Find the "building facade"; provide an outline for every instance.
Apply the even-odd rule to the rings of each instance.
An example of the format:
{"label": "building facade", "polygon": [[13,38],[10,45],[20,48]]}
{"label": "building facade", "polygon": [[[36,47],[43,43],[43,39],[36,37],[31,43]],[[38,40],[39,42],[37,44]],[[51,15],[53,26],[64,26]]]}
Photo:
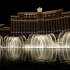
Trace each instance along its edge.
{"label": "building facade", "polygon": [[63,9],[59,9],[55,10],[47,11],[42,12],[42,8],[38,7],[40,8],[37,8],[37,12],[18,12],[17,16],[15,16],[11,15],[11,36],[19,36],[23,35],[28,36],[30,34],[43,34],[54,33],[56,37],[57,36],[58,36],[59,33],[64,30],[69,30],[70,28],[70,12],[64,12]]}
{"label": "building facade", "polygon": [[0,24],[0,36],[2,36],[3,37],[8,35],[9,37],[10,35],[10,27],[6,27],[6,25],[4,24]]}

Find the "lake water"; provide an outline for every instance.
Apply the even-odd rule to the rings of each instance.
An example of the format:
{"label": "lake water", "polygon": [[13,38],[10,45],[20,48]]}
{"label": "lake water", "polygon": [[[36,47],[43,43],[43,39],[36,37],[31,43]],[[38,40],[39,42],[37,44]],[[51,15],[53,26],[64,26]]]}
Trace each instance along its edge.
{"label": "lake water", "polygon": [[[23,54],[22,52],[20,58],[18,59],[14,59],[13,61],[12,57],[13,58],[10,54],[9,58],[4,55],[0,57],[2,57],[0,60],[0,70],[2,69],[9,70],[62,70],[66,69],[66,70],[70,69],[70,63],[69,65],[70,60],[69,62],[70,57],[69,59],[70,53],[70,49],[65,49],[67,48],[63,49],[58,49],[57,55],[55,52],[56,52],[56,48],[52,50],[53,49],[42,49],[38,48],[40,49],[33,49],[35,48],[32,49],[27,51],[27,50],[25,51],[29,52],[29,54],[25,53]],[[16,52],[11,52],[11,54],[14,54]],[[23,56],[27,55],[25,58],[25,59],[21,57],[25,57]],[[6,51],[4,51],[6,52],[2,52],[5,53],[8,51]],[[9,52],[6,54],[8,55],[9,53]],[[30,52],[31,50],[32,52],[33,53]],[[3,50],[5,50],[4,48]],[[53,51],[53,55],[52,53]]]}

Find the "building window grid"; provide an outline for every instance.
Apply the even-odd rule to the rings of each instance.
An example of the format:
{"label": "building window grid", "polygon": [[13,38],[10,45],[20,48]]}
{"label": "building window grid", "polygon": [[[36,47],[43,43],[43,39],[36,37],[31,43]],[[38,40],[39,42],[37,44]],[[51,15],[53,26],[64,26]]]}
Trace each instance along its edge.
{"label": "building window grid", "polygon": [[20,33],[22,36],[22,21],[20,21],[20,29],[21,27]]}
{"label": "building window grid", "polygon": [[39,24],[40,24],[40,29],[39,30],[41,34],[42,29],[42,25],[41,20]]}
{"label": "building window grid", "polygon": [[59,32],[59,20],[57,18],[57,29]]}
{"label": "building window grid", "polygon": [[12,24],[13,28],[13,37],[14,35],[14,20]]}
{"label": "building window grid", "polygon": [[20,34],[19,35],[21,36],[21,21],[19,21],[20,25],[19,28],[20,26],[19,32]]}
{"label": "building window grid", "polygon": [[52,19],[52,31],[54,31],[54,21]]}
{"label": "building window grid", "polygon": [[31,21],[30,23],[30,34],[31,32]]}
{"label": "building window grid", "polygon": [[29,35],[30,33],[30,20],[29,22]]}
{"label": "building window grid", "polygon": [[62,17],[61,20],[61,30],[63,30],[63,26]]}
{"label": "building window grid", "polygon": [[69,30],[70,28],[70,17],[68,18],[69,24]]}
{"label": "building window grid", "polygon": [[67,17],[67,28],[69,31],[69,22]]}
{"label": "building window grid", "polygon": [[41,22],[39,20],[39,27],[38,31],[42,32],[41,31]]}
{"label": "building window grid", "polygon": [[41,20],[41,35],[43,30],[43,24]]}
{"label": "building window grid", "polygon": [[30,20],[29,22],[29,35],[30,33]]}
{"label": "building window grid", "polygon": [[59,33],[61,31],[60,28],[60,21],[61,23],[60,19],[58,19],[58,23],[59,27],[58,25]]}
{"label": "building window grid", "polygon": [[32,22],[32,26],[33,32],[34,34],[34,22]]}
{"label": "building window grid", "polygon": [[43,34],[46,30],[46,28],[44,20],[43,23]]}
{"label": "building window grid", "polygon": [[36,33],[36,20],[34,23],[34,33]]}
{"label": "building window grid", "polygon": [[43,20],[43,31],[45,34],[45,24]]}
{"label": "building window grid", "polygon": [[10,29],[11,27],[10,33],[12,36],[12,22],[11,20],[11,24]]}
{"label": "building window grid", "polygon": [[60,22],[60,29],[62,32],[62,20],[60,19],[59,18]]}
{"label": "building window grid", "polygon": [[35,33],[35,20],[34,22],[34,35]]}
{"label": "building window grid", "polygon": [[48,20],[44,23],[46,23],[46,32],[48,32]]}
{"label": "building window grid", "polygon": [[40,21],[41,26],[40,29],[42,35],[43,26],[42,25],[42,21]]}
{"label": "building window grid", "polygon": [[27,25],[25,21],[24,24],[25,22],[25,33],[27,33],[27,29],[26,28],[27,28],[26,24]]}
{"label": "building window grid", "polygon": [[56,20],[54,20],[54,31],[56,31]]}
{"label": "building window grid", "polygon": [[28,22],[26,20],[26,31],[28,34],[29,25],[28,27]]}
{"label": "building window grid", "polygon": [[49,32],[49,21],[47,19],[47,32]]}
{"label": "building window grid", "polygon": [[27,22],[27,31],[29,34],[29,22]]}
{"label": "building window grid", "polygon": [[[69,23],[70,23],[70,18],[68,19],[68,18],[62,18],[61,19],[59,18],[59,20],[57,21],[56,20],[55,21],[53,20],[51,21],[51,20],[48,20],[47,23],[42,21],[40,23],[42,24],[40,24],[39,31],[43,32],[42,31],[45,31],[48,30],[50,32],[51,30],[60,30],[61,31],[61,30],[70,29]],[[36,24],[35,20],[34,22],[31,22],[31,24],[28,22],[25,21],[24,26],[26,27],[24,28],[25,32],[35,32],[37,27]],[[17,24],[18,21],[16,21],[16,24],[15,21],[11,21],[11,32],[13,32],[12,34],[14,35],[14,32],[16,32],[17,35],[17,32],[22,32],[22,30],[23,29],[21,24],[23,23],[19,22],[20,23],[19,25]],[[30,16],[30,18],[32,20],[34,19],[34,15],[29,15]],[[27,17],[25,16],[25,19],[27,19]],[[16,18],[13,18],[13,19],[16,19]],[[53,29],[52,29],[52,26],[53,26]],[[48,18],[50,17],[48,16]],[[57,29],[57,27],[59,28]],[[28,16],[28,15],[27,15]],[[23,17],[23,16],[22,16]],[[52,21],[53,21],[53,22]],[[46,24],[45,23],[46,23]],[[37,24],[38,25],[38,24]],[[21,25],[21,26],[20,26]],[[31,26],[31,27],[30,27]],[[46,26],[46,27],[45,27]],[[48,26],[48,27],[47,26]],[[47,27],[47,28],[46,27]],[[16,29],[15,29],[16,28]],[[18,30],[18,31],[17,31]]]}
{"label": "building window grid", "polygon": [[53,20],[53,30],[55,34],[55,20]]}
{"label": "building window grid", "polygon": [[17,35],[18,37],[19,27],[19,20],[17,23]]}
{"label": "building window grid", "polygon": [[11,21],[11,34],[12,36],[13,28],[13,23],[12,25],[13,21]]}
{"label": "building window grid", "polygon": [[15,21],[15,25],[16,31],[16,37],[17,35],[17,22],[19,21]]}
{"label": "building window grid", "polygon": [[32,22],[31,23],[31,35],[33,33],[33,29]]}
{"label": "building window grid", "polygon": [[38,26],[38,32],[39,30],[41,34],[41,21],[39,21]]}
{"label": "building window grid", "polygon": [[22,35],[24,35],[25,29],[25,22],[22,21],[22,28],[23,26],[22,31]]}
{"label": "building window grid", "polygon": [[20,30],[19,34],[21,37],[21,20],[20,23]]}
{"label": "building window grid", "polygon": [[31,22],[31,33],[32,31],[31,35],[33,32],[33,22]]}
{"label": "building window grid", "polygon": [[25,20],[23,23],[24,30],[22,31],[24,31],[24,35],[25,35],[25,31],[26,27]]}
{"label": "building window grid", "polygon": [[61,19],[62,23],[62,30],[64,30],[63,27],[64,24],[63,19]]}
{"label": "building window grid", "polygon": [[66,30],[66,25],[67,27],[66,23],[67,21],[65,17],[64,19],[64,30]]}
{"label": "building window grid", "polygon": [[62,18],[63,30],[65,30],[65,23],[64,20],[65,22],[64,18]]}
{"label": "building window grid", "polygon": [[19,22],[19,26],[18,33],[18,37],[20,34],[20,28],[21,30],[20,25],[20,20]]}
{"label": "building window grid", "polygon": [[17,33],[18,31],[18,21],[17,23]]}
{"label": "building window grid", "polygon": [[[18,22],[18,28],[17,29],[19,33],[19,20]],[[17,35],[18,37],[18,32]]]}
{"label": "building window grid", "polygon": [[31,33],[31,22],[29,22],[29,33]]}
{"label": "building window grid", "polygon": [[13,34],[13,20],[12,23],[12,27],[11,25],[12,31],[11,29],[12,32],[12,36]]}
{"label": "building window grid", "polygon": [[16,37],[16,22],[14,20],[14,34]]}
{"label": "building window grid", "polygon": [[54,20],[54,31],[56,31],[56,20]]}
{"label": "building window grid", "polygon": [[65,19],[66,31],[68,29],[67,24],[68,24],[67,19],[66,17]]}
{"label": "building window grid", "polygon": [[35,22],[35,32],[37,32],[37,22]]}
{"label": "building window grid", "polygon": [[57,28],[57,19],[55,19],[55,30],[58,31]]}
{"label": "building window grid", "polygon": [[51,33],[51,20],[49,20],[49,30]]}
{"label": "building window grid", "polygon": [[58,32],[57,25],[57,19],[55,19],[55,28],[56,34]]}
{"label": "building window grid", "polygon": [[55,27],[56,33],[58,33],[58,28],[56,27],[58,27],[57,23],[57,19],[55,19],[55,25],[56,29]]}
{"label": "building window grid", "polygon": [[32,22],[32,33],[34,33],[34,22]]}
{"label": "building window grid", "polygon": [[25,27],[24,28],[24,35],[26,35],[26,22],[25,21],[23,22]]}
{"label": "building window grid", "polygon": [[43,22],[41,20],[41,35],[43,31]]}
{"label": "building window grid", "polygon": [[14,21],[14,32],[16,32],[16,21]]}
{"label": "building window grid", "polygon": [[43,25],[43,35],[45,30],[44,22],[45,21],[42,21]]}
{"label": "building window grid", "polygon": [[24,24],[22,20],[21,22],[21,35],[23,35],[24,29]]}
{"label": "building window grid", "polygon": [[52,33],[52,20],[50,20],[50,30]]}
{"label": "building window grid", "polygon": [[43,21],[44,27],[43,28],[45,34],[46,32],[46,26],[45,21]]}

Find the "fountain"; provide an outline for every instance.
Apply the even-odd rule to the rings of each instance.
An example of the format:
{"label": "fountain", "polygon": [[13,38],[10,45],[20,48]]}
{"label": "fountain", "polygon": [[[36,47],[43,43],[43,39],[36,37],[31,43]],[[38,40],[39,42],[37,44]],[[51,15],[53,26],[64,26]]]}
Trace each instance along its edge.
{"label": "fountain", "polygon": [[3,53],[3,48],[2,50],[3,44],[3,39],[1,35],[0,38],[0,59],[2,59]]}
{"label": "fountain", "polygon": [[[55,39],[54,35],[44,35],[36,34],[35,36],[35,34],[27,41],[28,43],[27,45],[26,43],[25,49],[27,53],[28,57],[34,61],[44,61],[48,62],[51,61],[55,61],[55,59],[53,60],[52,58],[56,58],[52,56],[55,54],[55,49],[53,52],[53,39],[51,38],[54,37]],[[51,45],[50,46],[50,44],[51,44]],[[31,56],[31,57],[30,58],[30,56]],[[52,36],[52,37],[51,37],[51,36]]]}
{"label": "fountain", "polygon": [[66,31],[62,37],[62,40],[61,37],[60,37],[59,41],[60,39],[63,41],[61,42],[63,43],[59,44],[60,48],[60,51],[57,53],[59,53],[59,57],[61,61],[61,62],[65,63],[64,62],[69,64],[70,62],[70,31],[67,31],[67,33]]}
{"label": "fountain", "polygon": [[29,35],[28,39],[26,39],[26,37],[24,35],[19,37],[13,37],[5,36],[4,39],[1,35],[0,38],[0,59],[5,58],[3,59],[10,60],[14,60],[12,61],[19,60],[25,61],[29,60],[28,61],[47,62],[55,62],[58,55],[59,57],[59,59],[63,64],[64,62],[70,64],[70,31],[64,31],[60,33],[58,38],[56,41],[56,38],[54,34],[43,34],[45,35],[39,34],[33,34]]}
{"label": "fountain", "polygon": [[21,50],[21,41],[19,37],[8,37],[6,40],[6,48],[5,46],[6,52],[6,59],[13,60],[18,60],[20,58]]}

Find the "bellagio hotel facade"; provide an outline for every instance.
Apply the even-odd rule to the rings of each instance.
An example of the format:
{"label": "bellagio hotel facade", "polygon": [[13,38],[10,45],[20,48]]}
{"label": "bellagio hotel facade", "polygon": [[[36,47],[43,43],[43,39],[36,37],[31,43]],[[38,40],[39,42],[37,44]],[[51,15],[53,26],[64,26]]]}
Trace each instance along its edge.
{"label": "bellagio hotel facade", "polygon": [[59,33],[65,30],[70,30],[70,12],[69,11],[65,12],[64,13],[63,9],[58,9],[54,10],[46,11],[43,12],[41,7],[39,7],[38,9],[37,7],[37,12],[18,12],[17,15],[11,15],[11,29],[10,27],[11,32],[11,36],[20,36],[24,35],[27,36],[31,34],[47,34],[52,33],[56,35],[54,36],[58,36]]}

